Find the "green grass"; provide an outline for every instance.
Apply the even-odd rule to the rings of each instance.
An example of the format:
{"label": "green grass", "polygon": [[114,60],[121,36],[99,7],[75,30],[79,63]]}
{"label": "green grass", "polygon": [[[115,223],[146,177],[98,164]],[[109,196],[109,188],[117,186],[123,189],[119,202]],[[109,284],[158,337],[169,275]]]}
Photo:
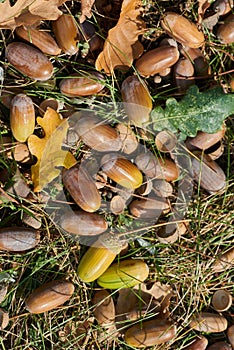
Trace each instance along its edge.
{"label": "green grass", "polygon": [[[4,199],[0,205],[0,227],[15,226],[25,226],[22,220],[23,213],[31,210],[40,217],[42,222],[39,245],[33,250],[20,254],[15,254],[0,251],[0,275],[8,274],[8,292],[0,306],[9,313],[10,321],[8,326],[0,332],[0,348],[4,350],[73,350],[77,349],[88,350],[105,350],[109,349],[124,350],[136,349],[125,343],[124,337],[115,337],[113,343],[100,340],[100,334],[107,331],[98,324],[93,314],[92,298],[95,292],[100,289],[96,282],[84,284],[78,277],[77,270],[81,258],[87,248],[79,243],[77,239],[64,233],[56,222],[56,218],[50,215],[39,196],[33,195],[30,165],[18,164],[7,156],[4,147],[0,151],[0,178],[1,192],[8,194],[12,200]],[[198,185],[194,186],[193,195],[186,218],[189,224],[188,232],[173,244],[161,244],[157,238],[157,225],[153,227],[139,240],[131,240],[119,259],[141,258],[148,264],[150,273],[146,283],[150,286],[156,281],[171,285],[173,292],[169,308],[170,318],[178,327],[177,337],[166,344],[151,347],[152,350],[182,350],[198,333],[188,327],[190,319],[198,311],[214,311],[210,302],[214,291],[220,288],[224,288],[234,295],[233,279],[234,265],[220,273],[214,274],[211,270],[212,263],[223,252],[228,250],[233,244],[234,208],[233,202],[234,180],[233,166],[234,136],[233,118],[229,117],[226,122],[227,129],[224,139],[224,153],[218,161],[227,176],[227,186],[224,192],[210,195]],[[114,124],[116,120],[116,115],[107,115],[104,108],[108,102],[115,105],[121,101],[120,86],[126,75],[117,71],[114,76],[105,77],[105,90],[101,95],[84,98],[69,99],[60,93],[58,86],[60,79],[80,70],[94,69],[92,57],[88,63],[84,59],[62,55],[52,59],[55,69],[56,78],[46,82],[33,82],[7,63],[4,56],[4,48],[13,39],[10,31],[2,30],[0,38],[0,65],[6,71],[1,91],[6,92],[15,88],[23,89],[33,100],[36,106],[46,98],[55,98],[64,103],[63,111],[84,109],[96,107],[103,112],[102,117],[107,118]],[[25,300],[34,289],[48,281],[65,277],[75,285],[75,291],[71,299],[61,306],[46,313],[37,315],[31,314],[25,309]],[[215,34],[204,28],[206,39],[204,51],[209,60],[212,72],[211,77],[205,81],[200,81],[199,85],[203,88],[217,83],[222,85],[225,91],[230,93],[229,82],[232,72],[232,55],[233,46],[221,45],[216,38]],[[170,1],[151,2],[145,17],[148,28],[143,41],[146,48],[154,48],[161,33],[159,18],[164,9],[172,7],[194,21],[197,16],[197,2],[177,3]],[[30,198],[26,199],[7,192],[16,167],[21,171],[31,189]],[[156,86],[152,77],[146,80],[155,104],[164,103],[165,99],[176,94],[174,87],[166,81]],[[109,227],[117,227],[120,232],[126,229],[131,230],[133,219],[127,210],[117,217],[111,213],[105,214]],[[11,136],[8,108],[0,104],[0,136]],[[152,140],[145,140],[139,129],[133,129],[140,143],[146,145],[154,153],[158,153]],[[72,150],[78,160],[88,153],[87,147],[80,142]],[[106,35],[104,23],[105,17],[100,18],[96,10],[91,21],[99,26],[101,35]],[[226,333],[206,334],[211,344],[216,340],[227,340]],[[228,319],[229,325],[233,324],[233,314],[234,310],[233,306],[223,315]],[[66,2],[73,15],[77,15],[77,7],[71,2]],[[2,175],[6,168],[9,175],[5,183],[2,179]],[[110,291],[115,303],[118,297],[118,291]],[[56,196],[59,190],[53,188],[54,199],[59,200]],[[80,43],[81,49],[86,47],[84,43]],[[16,147],[13,139],[10,147]],[[120,326],[127,327],[128,321]],[[87,327],[85,333],[82,324]],[[175,185],[174,196],[177,189]]]}

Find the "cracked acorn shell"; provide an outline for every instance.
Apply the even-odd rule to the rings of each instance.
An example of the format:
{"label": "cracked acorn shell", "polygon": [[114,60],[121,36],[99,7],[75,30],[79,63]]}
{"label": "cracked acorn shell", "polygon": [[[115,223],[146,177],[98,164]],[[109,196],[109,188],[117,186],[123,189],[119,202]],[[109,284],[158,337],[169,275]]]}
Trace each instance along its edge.
{"label": "cracked acorn shell", "polygon": [[101,161],[102,171],[111,179],[120,185],[126,188],[131,189],[135,189],[141,186],[143,181],[143,177],[142,174],[135,165],[128,160],[115,153],[111,153],[104,156]]}
{"label": "cracked acorn shell", "polygon": [[19,38],[26,40],[27,42],[32,44],[42,51],[44,53],[49,55],[53,55],[55,56],[60,54],[61,50],[53,38],[50,34],[44,31],[31,27],[20,26],[15,29],[15,32]]}
{"label": "cracked acorn shell", "polygon": [[88,171],[84,166],[80,165],[79,167],[73,167],[69,169],[65,169],[63,172],[62,177],[65,188],[67,189],[74,200],[84,211],[91,212],[95,212],[100,208],[101,204],[101,198],[100,194],[97,189],[95,182],[91,176]]}
{"label": "cracked acorn shell", "polygon": [[137,76],[128,76],[123,82],[121,88],[121,93],[124,104],[124,108],[129,118],[130,122],[139,126],[149,121],[150,115],[152,108],[152,100],[149,92],[146,86],[143,82],[139,80]]}
{"label": "cracked acorn shell", "polygon": [[152,320],[140,322],[134,325],[127,330],[124,337],[127,344],[132,347],[141,348],[152,346],[165,343],[174,338],[176,335],[177,330],[175,325],[166,320],[156,319]]}
{"label": "cracked acorn shell", "polygon": [[163,17],[161,23],[162,27],[166,32],[170,36],[180,43],[191,48],[198,48],[203,45],[205,39],[203,33],[197,29],[196,25],[183,16],[173,12],[166,12]]}
{"label": "cracked acorn shell", "polygon": [[13,98],[11,102],[10,113],[10,124],[13,135],[16,140],[20,142],[25,142],[30,135],[33,134],[35,126],[35,112],[33,102],[31,98],[24,94],[18,94]]}
{"label": "cracked acorn shell", "polygon": [[53,73],[53,65],[49,60],[42,52],[35,48],[27,44],[20,42],[13,42],[8,45],[6,49],[6,57],[10,64],[11,64],[19,71],[23,74],[35,80],[44,81],[50,79]]}
{"label": "cracked acorn shell", "polygon": [[33,291],[26,300],[26,308],[30,313],[37,314],[42,313],[54,309],[63,304],[68,300],[69,300],[72,295],[74,291],[74,286],[71,282],[64,280],[55,280],[44,284],[38,288]]}
{"label": "cracked acorn shell", "polygon": [[200,332],[212,333],[216,333],[225,331],[227,328],[227,324],[228,326],[227,320],[222,316],[218,314],[211,313],[205,312],[201,312],[194,317],[189,324],[189,327]]}
{"label": "cracked acorn shell", "polygon": [[65,54],[72,55],[76,54],[78,51],[78,47],[77,45],[79,41],[79,31],[74,18],[72,15],[68,14],[62,14],[57,20],[52,22],[52,25],[53,31],[55,35],[56,40],[61,48]]}
{"label": "cracked acorn shell", "polygon": [[[91,115],[84,114],[78,119],[76,123],[75,130],[78,134],[81,139],[85,144],[91,148],[100,152],[107,152],[116,151],[120,150],[122,146],[122,142],[116,130],[109,125],[104,123],[103,121]],[[75,114],[73,114],[74,119]]]}
{"label": "cracked acorn shell", "polygon": [[60,83],[60,90],[63,95],[71,97],[88,96],[96,94],[105,88],[103,83],[104,79],[103,75],[99,73],[94,71],[89,71],[91,72],[79,73],[75,74],[68,78],[63,79]]}
{"label": "cracked acorn shell", "polygon": [[35,247],[39,242],[39,232],[30,228],[18,227],[7,227],[5,228],[1,228],[0,231],[0,250],[2,250],[10,252],[21,252],[29,250]]}
{"label": "cracked acorn shell", "polygon": [[98,235],[102,233],[106,230],[108,226],[107,223],[104,218],[100,215],[96,213],[91,213],[80,210],[76,210],[78,211],[69,211],[63,215],[62,216],[60,220],[60,224],[63,229],[69,233],[81,236],[93,236]]}
{"label": "cracked acorn shell", "polygon": [[138,70],[139,74],[145,77],[152,76],[163,71],[168,68],[175,64],[178,61],[179,57],[179,52],[177,48],[176,47],[168,46],[163,46],[149,51],[142,55],[136,62],[136,69]]}
{"label": "cracked acorn shell", "polygon": [[149,269],[147,264],[143,260],[139,259],[128,259],[116,263],[107,268],[103,274],[97,279],[97,283],[102,287],[108,289],[130,288],[145,281],[144,280],[148,277],[149,273]]}

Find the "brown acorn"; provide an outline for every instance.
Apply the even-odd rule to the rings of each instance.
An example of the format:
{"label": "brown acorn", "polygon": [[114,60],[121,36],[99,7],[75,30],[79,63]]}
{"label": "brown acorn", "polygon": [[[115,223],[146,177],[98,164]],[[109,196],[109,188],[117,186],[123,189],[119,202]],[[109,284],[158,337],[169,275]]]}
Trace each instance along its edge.
{"label": "brown acorn", "polygon": [[176,326],[169,321],[158,319],[154,319],[156,320],[152,320],[140,322],[132,326],[126,331],[125,336],[125,340],[128,345],[134,347],[138,348],[142,348],[159,344],[165,343],[172,339],[176,336]]}
{"label": "brown acorn", "polygon": [[43,53],[37,49],[31,46],[21,42],[13,42],[8,45],[6,49],[6,57],[10,64],[11,64],[19,71],[23,74],[35,80],[45,81],[51,78],[53,71],[53,65]]}
{"label": "brown acorn", "polygon": [[83,72],[75,74],[72,76],[68,78],[63,79],[60,83],[60,90],[62,94],[71,97],[87,96],[96,94],[101,91],[104,87],[104,79],[103,75],[99,73],[94,71],[89,71],[91,72]]}
{"label": "brown acorn", "polygon": [[43,313],[50,310],[54,309],[63,304],[71,297],[74,291],[74,286],[71,282],[64,280],[54,280],[44,284],[38,288],[33,291],[25,301],[26,305],[26,309],[31,313],[36,314]]}
{"label": "brown acorn", "polygon": [[145,83],[139,80],[137,76],[128,76],[123,82],[121,87],[121,91],[122,97],[124,104],[124,108],[129,118],[130,122],[139,126],[143,124],[148,122],[150,117],[150,113],[152,109],[152,99]]}
{"label": "brown acorn", "polygon": [[50,55],[58,55],[62,52],[53,38],[50,34],[44,31],[31,27],[20,26],[15,29],[15,32],[19,38],[23,39],[30,43],[34,45],[44,53]]}
{"label": "brown acorn", "polygon": [[219,272],[225,271],[225,270],[233,267],[234,263],[234,247],[232,247],[224,253],[220,255],[218,259],[212,264],[212,271],[216,273]]}
{"label": "brown acorn", "polygon": [[59,45],[63,51],[65,53],[69,55],[73,55],[77,53],[78,51],[79,33],[77,25],[73,16],[69,14],[62,14],[57,20],[52,22],[52,26],[55,37]]}
{"label": "brown acorn", "polygon": [[203,336],[196,336],[192,343],[183,349],[186,350],[205,350],[207,348],[208,342],[207,338],[206,338]]}
{"label": "brown acorn", "polygon": [[98,235],[102,233],[107,229],[108,225],[104,218],[100,215],[96,213],[90,213],[83,211],[79,210],[76,211],[69,211],[63,215],[62,216],[60,220],[60,224],[63,229],[69,233],[81,236],[93,236]]}
{"label": "brown acorn", "polygon": [[69,192],[72,197],[75,201],[84,211],[91,212],[97,211],[100,207],[101,203],[101,197],[97,189],[95,182],[92,178],[87,169],[82,165],[79,167],[74,167],[67,169],[63,171],[63,182],[65,187]]}
{"label": "brown acorn", "polygon": [[207,347],[207,350],[231,350],[233,349],[231,345],[223,341],[219,341],[221,342],[216,342],[213,344]]}
{"label": "brown acorn", "polygon": [[118,155],[119,154],[108,154],[103,157],[101,161],[102,171],[111,179],[122,186],[127,188],[134,189],[140,187],[143,181],[143,177],[141,173],[135,165],[128,160]]}
{"label": "brown acorn", "polygon": [[177,48],[176,47],[168,46],[162,46],[147,52],[140,57],[136,62],[136,69],[138,70],[139,74],[145,77],[152,76],[158,73],[159,73],[175,64],[178,61],[179,57],[179,52]]}
{"label": "brown acorn", "polygon": [[217,333],[222,332],[226,330],[228,324],[226,319],[222,316],[218,314],[205,312],[202,312],[193,317],[189,325],[190,327],[191,328],[200,332],[213,333]]}
{"label": "brown acorn", "polygon": [[197,29],[196,25],[183,16],[173,12],[166,12],[163,17],[162,21],[161,22],[162,27],[166,32],[166,33],[180,43],[184,45],[188,46],[192,48],[197,48],[203,45],[203,44],[205,40],[203,33]]}
{"label": "brown acorn", "polygon": [[208,149],[222,139],[225,133],[225,126],[223,126],[222,129],[221,129],[216,132],[212,134],[207,133],[205,132],[199,131],[195,137],[194,138],[190,138],[188,142],[192,145],[200,149],[204,150]]}
{"label": "brown acorn", "polygon": [[33,134],[35,126],[35,112],[33,102],[31,98],[24,94],[19,94],[14,97],[11,102],[10,115],[10,122],[12,133],[16,140],[21,142],[25,142],[30,135]]}
{"label": "brown acorn", "polygon": [[229,45],[230,44],[234,43],[234,14],[230,14],[224,21],[224,23],[219,26],[217,30],[217,36],[221,42],[221,43]]}
{"label": "brown acorn", "polygon": [[12,252],[17,252],[26,251],[34,248],[39,242],[40,237],[38,231],[29,228],[19,227],[8,227],[4,228],[0,228],[0,250],[2,250]]}
{"label": "brown acorn", "polygon": [[140,154],[136,157],[135,162],[138,168],[148,176],[151,178],[159,179],[163,179],[170,182],[170,181],[174,181],[178,178],[179,174],[179,171],[176,165],[172,160],[168,159],[166,159],[156,158],[153,154],[149,153],[144,153]]}
{"label": "brown acorn", "polygon": [[[85,114],[80,117],[78,114],[78,119],[76,125],[76,131],[83,142],[88,146],[93,149],[101,152],[116,151],[120,150],[122,146],[121,140],[116,130],[109,125],[94,116]],[[73,120],[75,116],[73,113]]]}
{"label": "brown acorn", "polygon": [[155,222],[156,222],[160,215],[163,213],[167,212],[170,208],[168,202],[163,198],[157,198],[159,199],[153,198],[147,198],[143,199],[137,199],[131,202],[130,206],[129,204],[129,209],[132,215],[136,217],[141,219],[144,218],[155,218]]}
{"label": "brown acorn", "polygon": [[232,346],[233,349],[234,347],[234,325],[233,325],[229,327],[227,331],[227,336],[229,341]]}
{"label": "brown acorn", "polygon": [[210,73],[210,68],[209,63],[199,48],[192,48],[183,45],[182,49],[181,47],[180,49],[181,53],[186,57],[193,63],[196,76],[200,77],[204,76],[208,76]]}
{"label": "brown acorn", "polygon": [[197,157],[192,157],[192,164],[193,176],[196,182],[198,182],[202,188],[212,194],[224,189],[226,185],[226,178],[225,174],[218,164],[209,157],[208,155],[204,154],[202,155],[198,152],[194,152],[196,156]]}
{"label": "brown acorn", "polygon": [[80,30],[81,34],[86,42],[89,44],[89,50],[92,52],[97,50],[101,50],[103,46],[104,42],[104,41],[100,36],[96,34],[96,30],[93,24],[87,20],[82,23],[78,24],[80,25]]}
{"label": "brown acorn", "polygon": [[187,58],[180,58],[174,67],[174,75],[175,83],[178,89],[178,90],[182,92],[187,90],[190,86],[194,85],[195,82],[194,77],[194,69],[193,65],[189,59]]}

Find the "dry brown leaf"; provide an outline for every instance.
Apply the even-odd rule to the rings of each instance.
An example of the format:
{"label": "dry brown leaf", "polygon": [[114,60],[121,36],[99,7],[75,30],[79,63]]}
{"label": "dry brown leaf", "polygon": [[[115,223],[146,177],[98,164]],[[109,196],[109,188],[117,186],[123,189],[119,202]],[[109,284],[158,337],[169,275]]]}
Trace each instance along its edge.
{"label": "dry brown leaf", "polygon": [[198,22],[200,25],[202,21],[206,10],[210,7],[211,3],[209,0],[199,0],[198,3],[199,4],[198,9]]}
{"label": "dry brown leaf", "polygon": [[34,191],[37,192],[41,191],[43,187],[54,179],[60,174],[60,170],[55,167],[62,166],[68,169],[77,163],[77,161],[71,153],[61,149],[63,142],[66,137],[68,126],[68,120],[61,120],[59,114],[55,110],[48,108],[43,118],[39,117],[37,118],[37,122],[43,129],[45,134],[44,138],[40,138],[35,135],[31,135],[28,140],[28,146],[31,153],[37,157],[37,163],[31,167],[32,180],[34,185]]}
{"label": "dry brown leaf", "polygon": [[144,33],[145,27],[145,23],[140,17],[142,13],[142,4],[141,0],[124,0],[122,6],[121,10],[120,17],[116,26],[109,30],[107,39],[106,39],[103,50],[99,55],[97,59],[95,64],[97,70],[104,70],[108,74],[112,74],[115,68],[124,69],[129,68],[132,64],[133,60],[139,57],[143,52],[143,48],[142,44],[138,40],[138,36]]}
{"label": "dry brown leaf", "polygon": [[6,1],[0,3],[0,29],[14,29],[19,26],[24,25],[31,25],[39,21],[44,20],[56,20],[63,13],[57,7],[61,5],[67,0],[18,0],[12,7],[9,0],[4,0]]}
{"label": "dry brown leaf", "polygon": [[81,0],[81,15],[79,21],[80,19],[80,23],[82,23],[86,20],[86,16],[88,18],[91,18],[92,14],[91,10],[93,5],[95,1],[96,0]]}

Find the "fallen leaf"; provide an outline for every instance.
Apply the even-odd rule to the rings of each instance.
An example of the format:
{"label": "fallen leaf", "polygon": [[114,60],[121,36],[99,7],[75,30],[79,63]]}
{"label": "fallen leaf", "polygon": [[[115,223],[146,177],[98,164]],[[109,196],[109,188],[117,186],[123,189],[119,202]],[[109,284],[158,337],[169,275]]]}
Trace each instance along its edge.
{"label": "fallen leaf", "polygon": [[92,14],[91,10],[93,5],[95,1],[96,0],[81,0],[81,15],[79,21],[80,19],[80,23],[82,23],[86,20],[86,16],[88,18],[91,18]]}
{"label": "fallen leaf", "polygon": [[143,48],[142,44],[138,40],[138,36],[144,33],[145,27],[145,23],[140,17],[142,13],[142,4],[141,0],[124,0],[122,6],[121,10],[120,17],[116,26],[109,30],[107,39],[106,39],[103,50],[99,55],[96,61],[95,65],[97,70],[104,70],[108,74],[113,73],[114,69],[125,69],[131,67],[133,60],[139,57],[143,52]]}
{"label": "fallen leaf", "polygon": [[211,3],[209,0],[199,0],[198,3],[198,23],[200,24],[202,21],[206,10],[210,7]]}
{"label": "fallen leaf", "polygon": [[35,135],[31,135],[28,140],[28,146],[31,153],[37,157],[37,163],[31,167],[32,180],[34,185],[34,191],[37,192],[41,191],[43,187],[49,183],[60,174],[60,170],[55,167],[62,166],[68,169],[77,163],[76,159],[74,157],[70,152],[66,151],[61,148],[69,126],[67,120],[61,120],[59,114],[55,110],[48,108],[43,118],[39,117],[37,118],[37,122],[43,129],[45,134],[44,138],[40,138]]}
{"label": "fallen leaf", "polygon": [[56,20],[63,13],[57,7],[61,5],[67,0],[18,0],[12,7],[9,0],[4,0],[6,1],[0,3],[0,29],[14,29],[19,26],[24,25],[31,25],[39,21],[44,20]]}

